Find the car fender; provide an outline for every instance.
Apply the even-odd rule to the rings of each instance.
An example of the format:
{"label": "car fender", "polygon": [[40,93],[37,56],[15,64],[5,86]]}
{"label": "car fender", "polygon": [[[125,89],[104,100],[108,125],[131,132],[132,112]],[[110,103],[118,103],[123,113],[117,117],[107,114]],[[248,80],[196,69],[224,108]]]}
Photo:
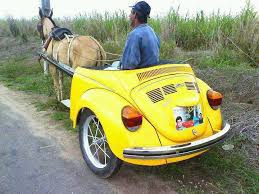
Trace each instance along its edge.
{"label": "car fender", "polygon": [[209,121],[213,131],[216,132],[218,132],[222,127],[222,117],[220,108],[216,109],[217,110],[212,109],[208,102],[207,97],[207,91],[211,89],[205,82],[198,78],[196,78],[197,83],[201,94],[202,102],[203,100],[203,105],[205,108],[206,114],[209,119]]}
{"label": "car fender", "polygon": [[[133,132],[127,130],[122,121],[121,116],[121,112],[123,108],[128,105],[132,106],[126,99],[113,92],[106,89],[93,89],[86,91],[76,103],[76,105],[72,105],[74,115],[71,115],[74,125],[76,125],[78,120],[79,113],[85,109],[89,109],[94,112],[100,121],[104,130],[109,145],[113,153],[119,158],[125,161],[137,164],[143,164],[143,160],[124,158],[123,155],[123,150],[126,148],[144,146],[142,147],[157,146],[161,146],[160,142],[155,129],[145,118],[143,118],[142,125],[137,131]],[[157,165],[166,163],[167,162],[163,159],[159,160],[154,160],[146,161],[145,165]]]}

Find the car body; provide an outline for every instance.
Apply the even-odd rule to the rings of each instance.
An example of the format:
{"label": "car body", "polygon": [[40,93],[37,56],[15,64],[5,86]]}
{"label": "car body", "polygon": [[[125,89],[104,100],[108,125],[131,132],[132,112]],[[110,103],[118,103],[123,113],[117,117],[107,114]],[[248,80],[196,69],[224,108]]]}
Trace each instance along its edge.
{"label": "car body", "polygon": [[[208,92],[212,89],[204,82],[195,76],[194,72],[189,64],[165,64],[147,68],[132,70],[95,70],[78,67],[75,71],[72,81],[70,101],[70,117],[75,128],[80,122],[80,115],[85,109],[89,109],[94,113],[101,123],[106,138],[111,151],[118,158],[123,161],[134,164],[151,166],[160,165],[176,162],[188,159],[207,151],[207,149],[227,136],[230,128],[229,124],[223,122],[221,112],[219,106],[212,107],[208,99]],[[130,106],[141,114],[141,124],[137,129],[131,130],[126,127],[122,117],[122,109]]]}

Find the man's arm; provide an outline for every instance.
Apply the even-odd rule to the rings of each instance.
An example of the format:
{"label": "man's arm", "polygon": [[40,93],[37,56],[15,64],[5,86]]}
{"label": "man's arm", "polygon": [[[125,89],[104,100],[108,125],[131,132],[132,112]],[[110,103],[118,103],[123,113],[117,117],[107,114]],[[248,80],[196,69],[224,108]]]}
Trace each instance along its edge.
{"label": "man's arm", "polygon": [[121,61],[121,69],[136,69],[140,63],[141,58],[140,49],[140,41],[139,37],[135,34],[130,34],[127,39],[123,54]]}

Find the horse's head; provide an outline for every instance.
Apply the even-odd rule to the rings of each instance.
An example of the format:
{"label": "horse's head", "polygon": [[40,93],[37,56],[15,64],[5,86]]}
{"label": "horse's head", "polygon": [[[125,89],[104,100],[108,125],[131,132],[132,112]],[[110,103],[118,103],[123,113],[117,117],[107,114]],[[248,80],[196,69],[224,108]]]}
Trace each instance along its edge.
{"label": "horse's head", "polygon": [[52,28],[56,27],[56,25],[52,18],[53,12],[53,10],[50,11],[48,15],[44,14],[41,8],[39,8],[39,12],[40,20],[37,25],[37,31],[38,31],[43,42],[48,38],[49,34],[52,30]]}

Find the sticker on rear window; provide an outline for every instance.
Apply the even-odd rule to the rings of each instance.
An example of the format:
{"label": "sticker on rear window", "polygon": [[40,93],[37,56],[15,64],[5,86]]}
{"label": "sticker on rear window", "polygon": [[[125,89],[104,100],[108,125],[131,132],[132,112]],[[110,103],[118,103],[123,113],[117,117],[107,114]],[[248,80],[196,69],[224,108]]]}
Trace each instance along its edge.
{"label": "sticker on rear window", "polygon": [[201,105],[196,105],[198,106],[186,107],[177,107],[173,108],[173,111],[177,130],[181,130],[195,126],[196,126],[203,123],[203,116],[201,108]]}

